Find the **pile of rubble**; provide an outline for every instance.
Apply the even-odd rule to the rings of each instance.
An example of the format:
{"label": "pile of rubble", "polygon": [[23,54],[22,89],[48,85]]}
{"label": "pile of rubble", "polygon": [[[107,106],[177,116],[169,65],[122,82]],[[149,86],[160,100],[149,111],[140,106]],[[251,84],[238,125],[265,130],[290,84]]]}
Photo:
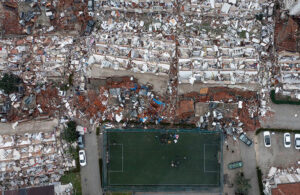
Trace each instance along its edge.
{"label": "pile of rubble", "polygon": [[166,117],[165,116],[166,105],[164,102],[164,98],[156,95],[151,91],[151,86],[139,85],[136,80],[131,77],[124,77],[122,78],[113,78],[105,80],[103,86],[100,86],[98,90],[89,90],[86,96],[79,95],[73,104],[76,108],[76,117],[85,117],[99,119],[99,122],[106,121],[126,122],[130,121],[141,122],[159,122]]}
{"label": "pile of rubble", "polygon": [[286,95],[287,96],[294,100],[300,100],[300,87],[299,64],[300,66],[299,57],[299,32],[298,34],[300,28],[299,23],[299,16],[289,15],[289,10],[294,6],[292,1],[285,1],[280,3],[278,10],[276,10],[274,42],[276,47],[277,53],[274,69],[272,73],[272,83],[275,87],[276,93],[279,98],[286,99]]}
{"label": "pile of rubble", "polygon": [[23,135],[0,135],[0,180],[2,189],[14,189],[29,186],[38,186],[47,183],[57,182],[67,169],[68,170],[76,165],[73,159],[64,155],[63,146],[60,140],[60,131],[53,131],[55,132],[43,133],[26,133]]}
{"label": "pile of rubble", "polygon": [[275,167],[271,167],[267,176],[264,180],[264,193],[268,195],[272,193],[271,192],[272,188],[276,188],[278,184],[297,183],[299,183],[300,181],[300,170],[299,166],[298,168],[291,167],[287,169],[280,169]]}
{"label": "pile of rubble", "polygon": [[259,102],[257,93],[252,91],[244,91],[223,87],[217,87],[213,88],[202,88],[199,93],[193,92],[183,95],[182,99],[189,99],[195,101],[196,110],[200,110],[195,114],[194,121],[195,119],[198,126],[204,129],[212,129],[221,130],[223,129],[228,132],[226,133],[231,135],[235,132],[249,131],[253,131],[260,127],[260,124],[258,119],[259,111]]}
{"label": "pile of rubble", "polygon": [[17,1],[14,0],[10,1],[4,1],[0,6],[0,22],[3,27],[0,34],[5,35],[13,35],[18,34],[22,35],[37,34],[45,34],[50,32],[59,31],[74,31],[78,33],[83,33],[88,21],[92,18],[93,14],[92,10],[84,1],[64,0],[57,0],[45,1],[47,0],[35,1],[31,0],[27,1]]}

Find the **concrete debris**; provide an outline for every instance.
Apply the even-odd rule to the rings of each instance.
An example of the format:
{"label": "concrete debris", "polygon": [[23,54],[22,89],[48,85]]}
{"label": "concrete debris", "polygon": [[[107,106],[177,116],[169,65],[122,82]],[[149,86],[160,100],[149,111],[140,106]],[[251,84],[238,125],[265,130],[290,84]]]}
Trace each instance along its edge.
{"label": "concrete debris", "polygon": [[[4,123],[9,122],[14,130],[18,129],[22,121],[37,119],[59,118],[62,125],[70,119],[79,118],[87,124],[105,123],[105,128],[126,127],[137,124],[147,128],[147,125],[182,124],[195,125],[203,129],[223,131],[225,135],[236,137],[245,131],[253,131],[260,127],[259,118],[271,117],[269,93],[274,89],[276,98],[283,99],[287,96],[293,100],[300,100],[299,47],[299,17],[290,15],[297,15],[299,2],[295,7],[293,1],[288,0],[279,2],[250,0],[245,1],[229,0],[205,0],[201,1],[165,0],[129,0],[125,1],[105,0],[74,0],[28,1],[2,1],[0,5],[0,60],[1,80],[9,72],[22,80],[11,93],[0,89],[0,121]],[[22,136],[0,136],[0,163],[3,185],[12,188],[57,181],[64,171],[74,166],[71,158],[61,155],[68,145],[60,142],[58,138],[59,130],[52,134],[26,134]],[[162,93],[155,91],[150,81],[142,82],[138,75],[153,76],[157,78],[167,78],[166,91]],[[105,70],[124,76],[117,76],[110,74],[99,76]],[[87,130],[86,126],[78,126],[77,130],[82,134]],[[189,90],[186,86],[193,86],[193,90]]]}
{"label": "concrete debris", "polygon": [[63,146],[60,140],[60,131],[55,131],[47,133],[26,133],[23,135],[0,135],[0,174],[1,188],[7,190],[20,188],[30,186],[38,186],[59,181],[61,175],[67,170],[73,167],[72,158],[62,154]]}
{"label": "concrete debris", "polygon": [[280,184],[284,184],[299,183],[300,181],[300,168],[298,167],[291,167],[284,169],[280,169],[275,167],[271,167],[267,176],[268,177],[263,178],[264,189],[264,193],[268,195],[271,195],[272,189],[275,188]]}
{"label": "concrete debris", "polygon": [[[161,108],[159,116],[154,120],[173,119],[176,114],[183,115],[174,108],[180,105],[176,98],[178,84],[195,84],[199,83],[223,85],[235,85],[254,86],[250,90],[256,89],[261,85],[264,89],[259,93],[263,97],[270,91],[268,87],[270,76],[264,69],[266,62],[262,59],[263,53],[272,47],[273,33],[273,13],[274,3],[258,3],[254,1],[242,1],[230,0],[225,2],[212,0],[200,1],[165,1],[159,2],[132,1],[117,3],[113,1],[83,1],[55,0],[48,3],[44,1],[16,3],[6,3],[1,8],[5,12],[15,13],[17,17],[14,27],[23,29],[26,36],[14,37],[5,36],[0,40],[0,68],[18,75],[23,81],[23,91],[0,98],[3,103],[2,110],[5,110],[0,121],[19,121],[34,118],[47,118],[56,116],[60,113],[69,117],[80,116],[90,116],[121,121],[127,116],[122,112],[129,112],[131,117],[147,121],[145,112],[153,114],[151,110],[143,111],[140,101],[135,102],[130,111],[121,103],[117,106],[108,108],[112,114],[103,113],[111,102],[107,98],[109,94],[121,102],[124,91],[116,91],[111,87],[102,88],[97,95],[88,90],[88,80],[97,77],[97,68],[136,73],[152,74],[171,77],[167,91],[173,101],[165,99],[166,108]],[[81,109],[76,109],[78,103],[91,104],[95,103],[89,112]],[[72,33],[65,34],[55,33],[60,31],[77,32],[86,37],[78,38]],[[260,108],[259,114],[265,116],[268,110],[267,105]],[[74,95],[66,97],[66,92],[70,89],[75,91]],[[91,101],[89,96],[99,95]],[[149,97],[145,104],[154,97]],[[9,30],[7,26],[8,31],[3,32],[4,36]],[[219,14],[223,17],[215,17]]]}

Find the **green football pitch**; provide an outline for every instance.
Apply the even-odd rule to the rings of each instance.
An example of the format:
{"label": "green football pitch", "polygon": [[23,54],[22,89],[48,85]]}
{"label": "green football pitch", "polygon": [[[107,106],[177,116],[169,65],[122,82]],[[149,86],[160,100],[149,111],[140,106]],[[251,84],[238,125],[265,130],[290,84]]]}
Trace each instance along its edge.
{"label": "green football pitch", "polygon": [[141,130],[139,131],[110,131],[106,132],[106,178],[105,183],[109,186],[167,186],[171,185],[176,186],[199,186],[216,187],[220,186],[220,143],[221,139],[219,133],[201,133],[201,131],[146,131]]}

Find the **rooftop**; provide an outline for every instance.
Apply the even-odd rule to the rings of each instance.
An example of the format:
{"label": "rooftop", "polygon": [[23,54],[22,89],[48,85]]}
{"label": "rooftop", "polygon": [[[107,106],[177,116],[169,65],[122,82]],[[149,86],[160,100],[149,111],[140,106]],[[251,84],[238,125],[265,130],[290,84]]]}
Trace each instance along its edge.
{"label": "rooftop", "polygon": [[278,183],[277,188],[273,188],[272,191],[272,195],[295,195],[299,194],[300,190],[300,183],[290,183],[288,184],[279,184]]}

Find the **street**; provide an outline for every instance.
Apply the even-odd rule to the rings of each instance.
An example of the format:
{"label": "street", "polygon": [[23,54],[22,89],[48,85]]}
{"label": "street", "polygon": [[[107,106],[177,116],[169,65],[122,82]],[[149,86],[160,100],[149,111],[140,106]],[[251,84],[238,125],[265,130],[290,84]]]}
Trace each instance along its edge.
{"label": "street", "polygon": [[91,134],[87,133],[86,135],[85,133],[85,149],[87,161],[87,165],[85,167],[81,167],[81,176],[82,194],[85,195],[98,195],[102,194],[101,184],[100,180],[99,163],[98,149],[97,136],[95,130],[92,130]]}

